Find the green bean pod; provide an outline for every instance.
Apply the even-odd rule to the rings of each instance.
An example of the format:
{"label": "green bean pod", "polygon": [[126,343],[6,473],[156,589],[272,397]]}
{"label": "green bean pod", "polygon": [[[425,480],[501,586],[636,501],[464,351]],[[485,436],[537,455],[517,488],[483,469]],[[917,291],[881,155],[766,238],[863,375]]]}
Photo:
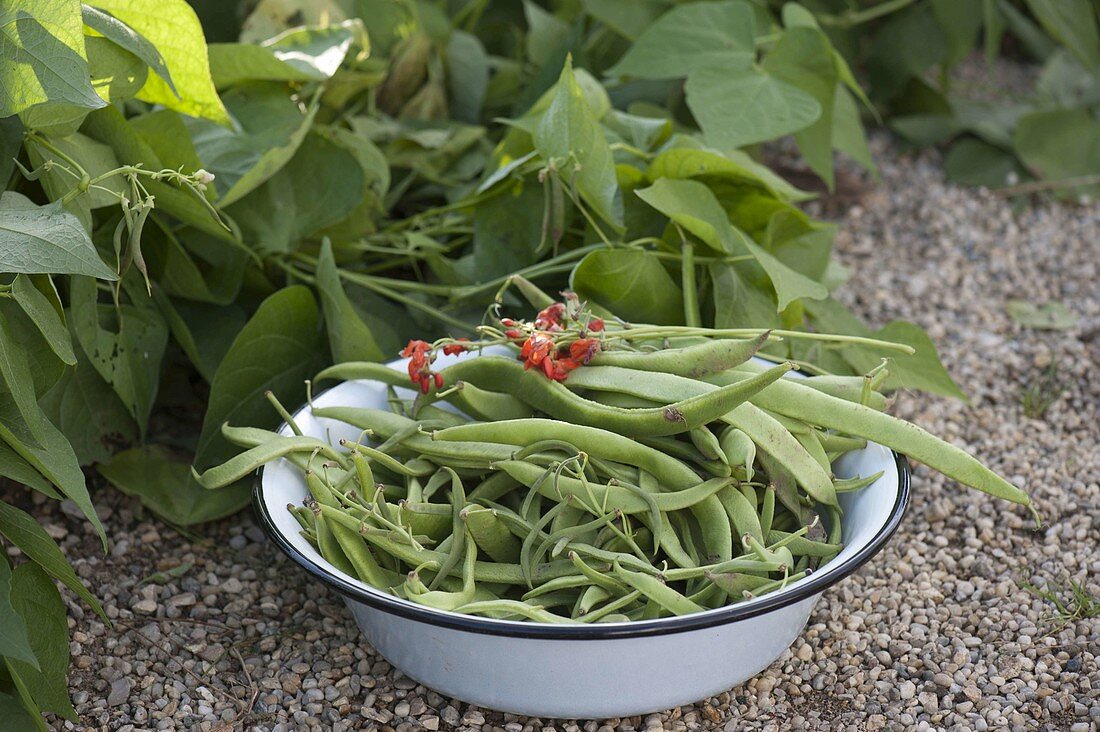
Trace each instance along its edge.
{"label": "green bean pod", "polygon": [[684,615],[703,611],[705,608],[689,599],[667,585],[660,579],[651,575],[626,570],[616,562],[612,568],[612,573],[615,578],[639,591],[656,605],[674,615]]}
{"label": "green bean pod", "polygon": [[695,378],[731,369],[749,360],[770,337],[770,331],[765,331],[754,338],[744,339],[725,338],[708,340],[696,345],[652,351],[611,350],[598,353],[589,363],[593,366],[616,366],[645,371],[667,373],[691,378]]}
{"label": "green bean pod", "polygon": [[[458,362],[440,371],[446,387],[461,380],[488,388],[500,388],[525,401],[533,407],[558,419],[603,428],[629,436],[659,436],[677,434],[710,422],[729,411],[792,369],[795,365],[786,363],[732,386],[680,400],[672,400],[663,407],[646,409],[628,409],[606,406],[576,395],[561,383],[549,380],[536,370],[528,371],[517,361],[493,355]],[[571,379],[586,371],[586,367],[573,372]]]}
{"label": "green bean pod", "polygon": [[[796,384],[775,382],[772,386],[781,387],[772,391],[765,389],[755,394],[754,403],[769,410],[819,426],[877,442],[917,460],[965,485],[1024,506],[1032,506],[1029,496],[961,449],[932,435],[922,428],[859,404],[830,396],[810,388],[803,388]],[[729,380],[722,375],[714,379],[722,384]]]}
{"label": "green bean pod", "polygon": [[520,555],[520,543],[499,518],[494,510],[474,505],[467,505],[460,513],[474,542],[495,561],[507,563],[517,562]]}

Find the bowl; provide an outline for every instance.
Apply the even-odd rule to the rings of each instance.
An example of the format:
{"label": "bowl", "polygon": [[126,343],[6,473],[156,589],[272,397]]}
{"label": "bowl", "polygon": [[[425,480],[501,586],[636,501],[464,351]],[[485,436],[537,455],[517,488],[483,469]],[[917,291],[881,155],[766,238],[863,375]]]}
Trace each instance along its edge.
{"label": "bowl", "polygon": [[[494,619],[431,609],[385,593],[331,566],[299,532],[300,528],[285,506],[300,503],[307,495],[306,483],[286,460],[271,463],[260,470],[253,495],[257,519],[277,546],[308,573],[341,594],[366,639],[388,662],[411,678],[447,696],[483,707],[530,716],[579,719],[623,717],[663,710],[702,699],[743,683],[771,664],[802,633],[812,609],[824,591],[857,570],[881,549],[898,527],[908,502],[910,473],[905,458],[873,442],[862,450],[848,453],[833,465],[838,477],[884,473],[876,482],[858,492],[840,494],[845,549],[821,569],[781,590],[737,604],[690,615],[642,621],[574,626]],[[385,407],[386,388],[373,382],[345,382],[314,397],[313,406]],[[331,440],[358,439],[360,430],[334,420],[315,418],[308,404],[294,415],[304,434]],[[439,365],[475,355],[441,356]],[[404,371],[407,360],[397,360],[390,365]]]}

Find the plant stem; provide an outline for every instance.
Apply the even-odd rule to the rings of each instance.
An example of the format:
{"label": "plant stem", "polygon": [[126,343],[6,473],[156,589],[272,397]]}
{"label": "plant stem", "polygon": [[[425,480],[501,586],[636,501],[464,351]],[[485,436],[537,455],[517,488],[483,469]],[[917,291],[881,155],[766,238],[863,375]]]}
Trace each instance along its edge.
{"label": "plant stem", "polygon": [[695,272],[694,246],[687,238],[679,224],[673,224],[681,239],[681,266],[682,294],[685,323],[688,327],[701,327],[701,316],[699,308]]}
{"label": "plant stem", "polygon": [[1092,185],[1100,185],[1100,174],[1088,175],[1057,180],[1034,181],[992,190],[995,194],[1003,196],[1010,196],[1050,190],[1056,190],[1066,188],[1073,188]]}
{"label": "plant stem", "polygon": [[823,14],[816,17],[822,25],[843,29],[871,21],[900,10],[913,3],[916,0],[887,0],[889,1],[858,11],[848,11],[835,15]]}

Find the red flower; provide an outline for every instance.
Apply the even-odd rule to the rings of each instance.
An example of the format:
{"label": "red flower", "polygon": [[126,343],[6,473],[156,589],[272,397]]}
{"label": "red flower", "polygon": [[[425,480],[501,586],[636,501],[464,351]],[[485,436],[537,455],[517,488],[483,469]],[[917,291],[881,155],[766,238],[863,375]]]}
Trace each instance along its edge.
{"label": "red flower", "polygon": [[604,330],[605,324],[602,318],[596,317],[592,317],[588,323],[588,330],[595,332],[600,332]]}
{"label": "red flower", "polygon": [[583,338],[577,340],[570,344],[569,349],[569,356],[581,365],[586,364],[600,351],[600,341],[594,338]]}
{"label": "red flower", "polygon": [[425,394],[429,392],[434,375],[437,385],[442,383],[442,377],[438,374],[433,374],[431,370],[431,364],[433,360],[431,345],[421,340],[411,340],[400,354],[409,358],[408,371],[411,381],[419,386],[421,392]]}
{"label": "red flower", "polygon": [[558,381],[564,381],[572,370],[578,368],[581,364],[575,360],[567,356],[561,356],[557,351],[542,361],[542,366],[544,374],[550,379]]}
{"label": "red flower", "polygon": [[555,302],[538,313],[534,322],[535,329],[549,331],[558,331],[562,329],[562,319],[566,311],[566,306],[562,303]]}
{"label": "red flower", "polygon": [[532,366],[539,366],[550,353],[554,345],[552,338],[543,333],[537,332],[531,335],[524,343],[521,349],[520,359],[525,361],[525,369],[529,369]]}
{"label": "red flower", "polygon": [[517,340],[523,337],[522,333],[518,329],[511,328],[505,331],[506,337],[513,340]]}
{"label": "red flower", "polygon": [[[458,343],[454,343],[443,346],[443,353],[446,355],[457,355],[466,352],[467,347]],[[459,338],[455,341],[460,341],[469,342],[469,338]]]}

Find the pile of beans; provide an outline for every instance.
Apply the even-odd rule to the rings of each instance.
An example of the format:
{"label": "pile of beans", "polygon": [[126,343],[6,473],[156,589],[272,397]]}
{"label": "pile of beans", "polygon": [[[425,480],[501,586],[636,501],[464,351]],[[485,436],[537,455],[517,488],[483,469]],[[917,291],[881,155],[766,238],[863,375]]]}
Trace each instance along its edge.
{"label": "pile of beans", "polygon": [[361,440],[334,445],[303,435],[283,408],[279,410],[296,434],[285,436],[259,429],[225,427],[225,435],[248,450],[198,477],[207,488],[228,485],[274,459],[285,458],[303,471],[310,496],[302,506],[289,506],[306,537],[337,570],[399,597],[432,608],[491,617],[559,623],[618,622],[694,613],[765,594],[798,580],[835,556],[842,548],[837,494],[871,485],[879,474],[838,480],[830,467],[843,453],[864,448],[868,438],[907,454],[968,485],[1026,506],[1027,496],[964,452],[914,426],[883,413],[888,400],[874,388],[878,378],[827,376],[782,380],[793,364],[764,365],[750,359],[768,335],[752,339],[695,339],[676,348],[665,342],[602,352],[558,382],[511,358],[491,354],[463,359],[439,371],[434,393],[402,399],[395,388],[409,386],[404,372],[380,364],[352,363],[331,367],[317,378],[366,379],[387,384],[390,408],[316,407],[312,414],[362,429]]}

